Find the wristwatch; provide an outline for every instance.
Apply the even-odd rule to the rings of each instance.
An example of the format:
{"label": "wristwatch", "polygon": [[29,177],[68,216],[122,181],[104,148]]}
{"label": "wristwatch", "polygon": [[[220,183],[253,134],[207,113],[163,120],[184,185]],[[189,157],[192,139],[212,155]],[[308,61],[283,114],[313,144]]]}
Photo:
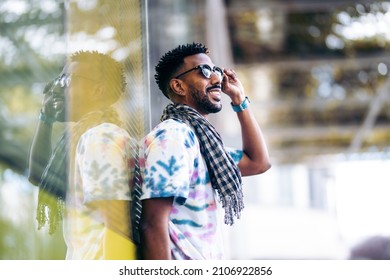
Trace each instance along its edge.
{"label": "wristwatch", "polygon": [[239,112],[243,111],[249,107],[250,101],[248,97],[245,97],[244,101],[241,104],[237,105],[233,105],[232,101],[231,104],[232,108],[235,112]]}
{"label": "wristwatch", "polygon": [[43,111],[41,109],[39,116],[39,120],[47,124],[52,124],[57,121],[56,120],[54,117],[52,117],[45,115]]}

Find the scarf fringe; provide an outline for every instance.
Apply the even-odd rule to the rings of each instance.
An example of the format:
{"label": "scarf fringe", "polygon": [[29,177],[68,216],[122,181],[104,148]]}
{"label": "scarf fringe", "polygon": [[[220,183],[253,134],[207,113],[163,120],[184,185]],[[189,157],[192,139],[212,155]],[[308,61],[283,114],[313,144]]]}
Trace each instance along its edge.
{"label": "scarf fringe", "polygon": [[241,216],[241,212],[244,208],[243,198],[243,194],[241,190],[238,190],[236,193],[229,196],[225,196],[223,197],[220,193],[220,201],[222,204],[222,206],[225,210],[224,220],[225,224],[232,226],[234,223],[234,217],[238,218],[239,220]]}
{"label": "scarf fringe", "polygon": [[42,229],[47,223],[49,226],[49,233],[50,235],[54,234],[57,229],[59,224],[62,220],[65,205],[63,200],[44,191],[45,190],[40,190],[39,193],[38,205],[37,210],[36,217],[38,224],[38,230]]}

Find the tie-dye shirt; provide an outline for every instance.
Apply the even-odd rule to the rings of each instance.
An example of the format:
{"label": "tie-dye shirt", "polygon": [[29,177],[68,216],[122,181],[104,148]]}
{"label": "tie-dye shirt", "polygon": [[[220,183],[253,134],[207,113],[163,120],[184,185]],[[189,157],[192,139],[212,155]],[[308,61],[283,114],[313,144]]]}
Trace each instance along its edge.
{"label": "tie-dye shirt", "polygon": [[[86,131],[80,138],[77,146],[72,179],[67,194],[66,215],[64,221],[64,236],[67,246],[67,254],[66,259],[104,259],[108,257],[103,244],[107,236],[122,248],[129,250],[134,247],[132,243],[118,234],[114,234],[103,222],[102,213],[88,205],[89,202],[108,200],[131,200],[129,182],[133,175],[131,171],[132,156],[136,150],[136,143],[125,130],[113,124],[104,123]],[[123,252],[123,256],[134,255],[134,252]]]}
{"label": "tie-dye shirt", "polygon": [[[224,259],[224,254],[222,244],[222,237],[219,226],[219,217],[216,199],[216,194],[211,185],[209,176],[205,162],[201,154],[198,140],[192,128],[182,122],[175,120],[166,120],[155,127],[142,141],[140,154],[143,179],[142,194],[141,199],[168,197],[174,197],[173,206],[169,218],[169,227],[171,254],[173,259],[194,259],[198,260],[207,259]],[[241,158],[243,151],[237,150],[228,150],[237,164]]]}

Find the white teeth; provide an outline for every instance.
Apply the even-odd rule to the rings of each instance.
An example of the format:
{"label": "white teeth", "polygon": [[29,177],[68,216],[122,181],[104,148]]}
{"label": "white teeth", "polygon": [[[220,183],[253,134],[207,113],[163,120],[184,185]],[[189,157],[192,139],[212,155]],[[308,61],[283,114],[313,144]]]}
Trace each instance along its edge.
{"label": "white teeth", "polygon": [[220,95],[220,91],[216,90],[212,90],[208,92],[212,94],[211,96],[214,101],[219,102],[221,100]]}

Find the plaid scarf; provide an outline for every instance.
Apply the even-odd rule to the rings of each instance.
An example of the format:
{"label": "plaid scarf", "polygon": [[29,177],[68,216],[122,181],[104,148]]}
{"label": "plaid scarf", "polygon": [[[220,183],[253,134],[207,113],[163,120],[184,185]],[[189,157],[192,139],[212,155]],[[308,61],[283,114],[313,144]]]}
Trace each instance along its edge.
{"label": "plaid scarf", "polygon": [[132,201],[131,213],[132,233],[133,240],[136,244],[140,245],[141,239],[139,229],[141,216],[142,212],[142,204],[140,199],[142,194],[142,178],[140,170],[140,165],[138,153],[138,148],[137,151],[134,162],[134,173],[133,180],[130,187],[131,187]]}
{"label": "plaid scarf", "polygon": [[40,229],[47,223],[49,226],[49,233],[52,234],[56,231],[59,223],[62,219],[64,208],[64,204],[68,180],[68,153],[69,133],[65,132],[56,144],[48,163],[41,177],[41,180],[39,184],[38,203],[36,217],[38,224],[38,229]]}
{"label": "plaid scarf", "polygon": [[82,134],[91,128],[103,123],[112,123],[120,126],[121,122],[117,113],[112,107],[102,111],[96,111],[88,113],[72,127],[65,131],[57,143],[54,149],[47,165],[41,177],[39,188],[37,212],[38,229],[40,229],[47,223],[49,226],[49,233],[53,234],[56,230],[63,216],[67,189],[69,180],[69,169],[73,165],[73,161],[77,144]]}
{"label": "plaid scarf", "polygon": [[164,110],[161,120],[173,119],[182,121],[193,128],[200,144],[200,151],[205,160],[208,170],[212,186],[218,194],[225,212],[224,218],[225,224],[232,225],[234,216],[240,219],[240,213],[244,207],[241,176],[239,169],[229,154],[225,150],[221,137],[209,121],[202,116],[194,109],[186,105],[180,104],[169,104]]}

